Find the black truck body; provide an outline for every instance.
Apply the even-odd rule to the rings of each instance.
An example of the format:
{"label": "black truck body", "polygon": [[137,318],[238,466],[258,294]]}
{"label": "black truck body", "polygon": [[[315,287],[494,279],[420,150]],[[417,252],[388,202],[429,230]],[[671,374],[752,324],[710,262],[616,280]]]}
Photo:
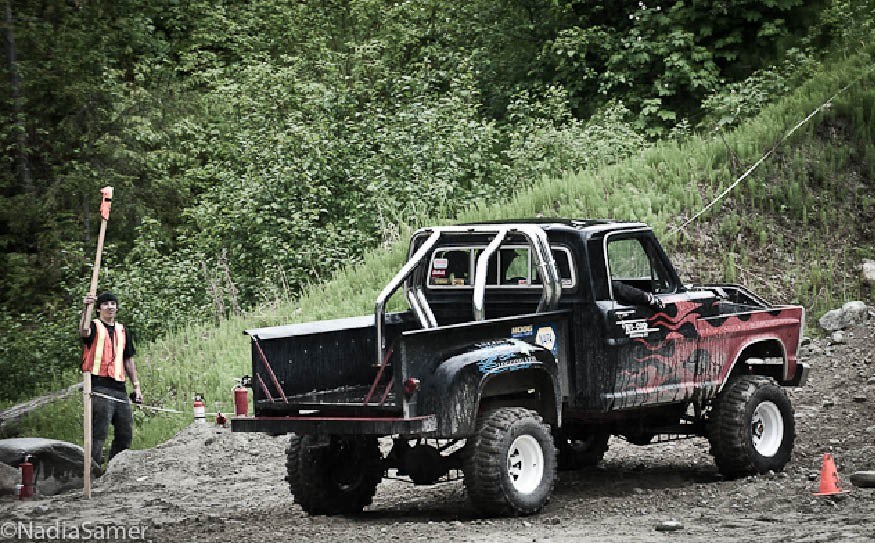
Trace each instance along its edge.
{"label": "black truck body", "polygon": [[[312,449],[353,456],[366,463],[373,438],[394,435],[397,447],[379,461],[380,474],[393,467],[419,484],[438,482],[450,469],[463,469],[474,504],[493,514],[527,514],[538,510],[550,495],[557,449],[569,466],[598,462],[611,434],[645,445],[655,436],[706,435],[718,444],[717,461],[726,474],[782,468],[792,444],[792,414],[773,390],[804,383],[808,368],[796,360],[805,311],[799,306],[771,306],[739,285],[684,286],[651,229],[644,224],[600,221],[545,220],[423,229],[412,237],[408,262],[379,296],[374,316],[247,330],[252,339],[254,417],[233,418],[233,430],[293,433],[289,480],[297,501],[309,512],[349,512],[370,503],[370,496],[350,500],[348,508],[327,506],[338,497],[304,496],[313,485],[300,473],[293,473]],[[721,392],[740,383],[751,386],[752,394],[766,394],[761,418],[781,427],[746,440],[746,447],[769,461],[732,462],[740,445],[714,431],[716,417],[739,406],[721,407]],[[514,428],[534,428],[516,449],[545,475],[534,490],[522,483],[531,472],[500,468],[508,482],[496,491],[482,474],[490,461],[478,447],[493,426],[516,436]],[[411,310],[383,315],[384,302],[403,285]],[[465,445],[449,455],[425,440],[459,441]],[[553,445],[537,437],[544,427],[553,438]],[[619,294],[631,291],[636,295],[631,302]]]}

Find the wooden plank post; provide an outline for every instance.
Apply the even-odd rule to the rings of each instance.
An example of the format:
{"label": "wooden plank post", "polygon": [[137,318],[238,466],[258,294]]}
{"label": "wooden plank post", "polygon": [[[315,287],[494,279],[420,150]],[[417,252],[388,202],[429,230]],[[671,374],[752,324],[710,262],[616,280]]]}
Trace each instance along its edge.
{"label": "wooden plank post", "polygon": [[[91,372],[83,371],[83,446],[84,451],[83,466],[83,492],[86,499],[91,498],[92,428],[92,419]],[[97,294],[98,277],[99,273],[106,229],[109,217],[113,193],[113,187],[108,186],[101,189],[101,203],[100,207],[101,223],[96,254],[89,291],[92,296]],[[90,304],[86,309],[86,315],[85,322],[90,322],[94,304]]]}

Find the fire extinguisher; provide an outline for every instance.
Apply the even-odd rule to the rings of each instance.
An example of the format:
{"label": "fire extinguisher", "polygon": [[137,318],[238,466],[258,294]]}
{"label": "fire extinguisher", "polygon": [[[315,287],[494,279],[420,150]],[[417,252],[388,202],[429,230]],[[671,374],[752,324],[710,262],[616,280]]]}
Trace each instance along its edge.
{"label": "fire extinguisher", "polygon": [[233,389],[235,412],[235,416],[242,417],[248,416],[249,404],[247,387],[251,382],[250,376],[243,376],[238,382]]}
{"label": "fire extinguisher", "polygon": [[35,492],[35,487],[34,466],[32,462],[32,455],[25,453],[22,462],[20,463],[21,477],[21,483],[19,486],[19,499],[24,500],[32,498]]}
{"label": "fire extinguisher", "polygon": [[203,394],[199,393],[195,395],[193,407],[194,411],[194,418],[196,423],[205,423],[205,414],[206,416]]}

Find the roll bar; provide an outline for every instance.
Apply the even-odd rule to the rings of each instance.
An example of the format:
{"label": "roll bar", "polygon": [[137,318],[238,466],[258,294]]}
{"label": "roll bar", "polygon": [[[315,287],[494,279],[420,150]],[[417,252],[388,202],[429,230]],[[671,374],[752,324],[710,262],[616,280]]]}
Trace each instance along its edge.
{"label": "roll bar", "polygon": [[[519,234],[526,238],[539,274],[543,281],[543,291],[537,310],[541,312],[555,309],[561,294],[561,286],[558,272],[546,234],[542,228],[531,224],[497,224],[487,225],[437,227],[419,229],[412,237],[407,262],[381,291],[375,303],[376,351],[376,364],[382,364],[385,352],[385,303],[404,284],[405,296],[423,329],[436,327],[437,323],[422,289],[424,268],[420,265],[442,237],[455,235],[492,234],[492,239],[477,260],[472,303],[474,320],[485,320],[485,290],[488,261],[510,234]],[[426,235],[427,237],[414,253],[417,242]]]}

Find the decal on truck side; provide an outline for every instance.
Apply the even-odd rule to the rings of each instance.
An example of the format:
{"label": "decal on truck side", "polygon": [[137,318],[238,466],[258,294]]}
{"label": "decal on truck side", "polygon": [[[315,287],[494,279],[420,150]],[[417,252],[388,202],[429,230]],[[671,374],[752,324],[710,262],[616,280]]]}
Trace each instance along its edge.
{"label": "decal on truck side", "polygon": [[554,356],[558,361],[558,350],[556,327],[553,323],[546,323],[535,328],[535,325],[524,325],[512,327],[510,333],[511,337],[515,339],[528,341],[550,350]]}
{"label": "decal on truck side", "polygon": [[547,323],[545,326],[539,327],[535,335],[535,343],[551,351],[556,362],[559,363],[559,346],[557,338],[556,327],[551,323]]}
{"label": "decal on truck side", "polygon": [[523,339],[531,337],[533,333],[533,325],[525,325],[523,326],[516,326],[511,328],[511,337],[518,339]]}
{"label": "decal on truck side", "polygon": [[[773,331],[758,331],[759,326],[771,327],[777,319],[796,320],[800,318],[796,309],[757,310],[746,313],[720,316],[713,299],[703,302],[679,301],[645,319],[630,319],[617,321],[625,334],[633,340],[625,356],[621,356],[614,390],[602,396],[615,399],[625,398],[624,405],[628,406],[660,401],[676,401],[689,396],[696,387],[707,389],[711,395],[715,393],[731,369],[731,363],[751,338],[758,340],[777,339],[785,346],[795,344],[785,331],[776,335]],[[732,332],[744,329],[749,333],[741,335]],[[794,351],[785,354],[795,360]]]}
{"label": "decal on truck side", "polygon": [[484,374],[499,373],[507,371],[513,371],[528,368],[538,363],[537,358],[531,355],[522,356],[518,353],[507,353],[503,354],[491,356],[477,363],[478,370]]}
{"label": "decal on truck side", "polygon": [[643,338],[648,336],[650,332],[656,332],[660,330],[659,328],[650,328],[646,319],[633,319],[629,320],[616,321],[623,329],[625,334],[630,338]]}

